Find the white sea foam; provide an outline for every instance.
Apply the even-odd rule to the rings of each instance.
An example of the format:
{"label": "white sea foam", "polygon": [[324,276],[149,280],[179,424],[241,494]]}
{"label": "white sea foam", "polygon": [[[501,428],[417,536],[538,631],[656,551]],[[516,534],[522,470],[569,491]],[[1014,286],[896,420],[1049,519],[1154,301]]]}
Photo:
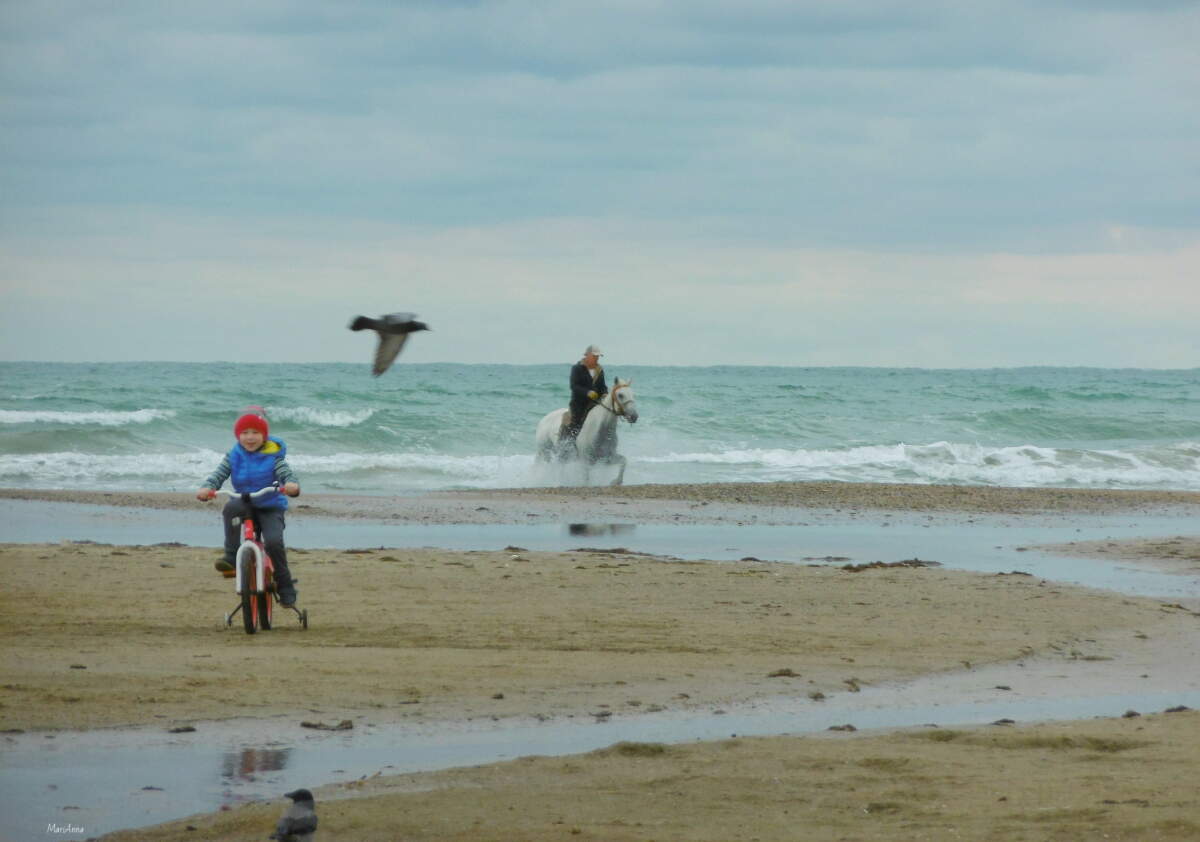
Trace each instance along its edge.
{"label": "white sea foam", "polygon": [[430,479],[437,477],[446,482],[476,487],[497,487],[527,474],[533,461],[531,454],[467,455],[454,455],[425,452],[369,453],[340,453],[323,456],[302,455],[290,456],[288,461],[298,473],[315,478],[370,473],[394,473],[399,485],[407,479],[424,485],[420,477]]}
{"label": "white sea foam", "polygon": [[171,410],[151,409],[141,409],[129,411],[106,411],[0,410],[0,424],[35,424],[121,426],[132,424],[147,424],[176,417],[176,412]]}
{"label": "white sea foam", "polygon": [[199,485],[219,463],[223,454],[211,451],[198,451],[183,453],[110,455],[70,451],[55,453],[0,455],[0,483],[16,483],[32,487],[93,489],[113,487],[117,484],[130,489],[162,490],[166,488],[188,488]]}
{"label": "white sea foam", "polygon": [[287,408],[269,407],[266,412],[270,420],[285,420],[323,427],[350,427],[365,422],[375,414],[375,410],[370,408],[357,410],[338,410],[302,406]]}
{"label": "white sea foam", "polygon": [[[353,454],[341,453],[324,456],[289,456],[288,461],[298,475],[303,486],[310,491],[360,491],[365,488],[392,493],[451,487],[490,488],[544,484],[534,478],[532,454],[454,456],[430,453]],[[223,454],[215,451],[201,450],[189,452],[114,455],[71,452],[0,455],[0,485],[43,488],[102,489],[187,490],[199,485],[219,463]]]}
{"label": "white sea foam", "polygon": [[[1153,488],[1200,490],[1200,444],[1185,443],[1134,450],[1058,449],[1031,445],[995,447],[941,441],[922,445],[867,445],[842,449],[732,449],[713,452],[698,451],[657,455],[628,453],[627,483],[797,481],[897,482],[1011,486]],[[487,488],[583,484],[582,472],[572,466],[536,465],[531,453],[450,454],[427,451],[388,452],[293,453],[288,459],[308,491],[399,493],[446,488]],[[0,485],[77,488],[188,489],[202,481],[220,461],[222,454],[213,450],[117,455],[76,452],[0,455]],[[602,469],[590,481],[605,482]]]}
{"label": "white sea foam", "polygon": [[[628,482],[811,480],[1049,486],[1200,488],[1200,449],[1193,445],[1130,451],[1092,451],[1048,448],[1036,446],[994,447],[942,441],[923,445],[871,445],[842,449],[742,449],[713,452],[672,453],[660,456],[629,454]],[[391,486],[437,487],[447,485],[484,488],[526,485],[578,484],[578,477],[534,465],[531,454],[457,455],[427,452],[367,453],[341,453],[328,456],[296,456],[290,460],[298,471],[315,479],[355,485],[355,475]]]}
{"label": "white sea foam", "polygon": [[661,466],[669,473],[673,467],[710,465],[718,472],[694,481],[829,480],[868,482],[901,482],[954,483],[1017,486],[1165,487],[1185,489],[1200,488],[1200,453],[1195,445],[1187,443],[1168,448],[1159,447],[1138,451],[1060,449],[1031,445],[993,447],[945,441],[922,445],[870,445],[841,449],[734,449],[715,452],[691,452],[639,457],[637,461],[650,466]]}

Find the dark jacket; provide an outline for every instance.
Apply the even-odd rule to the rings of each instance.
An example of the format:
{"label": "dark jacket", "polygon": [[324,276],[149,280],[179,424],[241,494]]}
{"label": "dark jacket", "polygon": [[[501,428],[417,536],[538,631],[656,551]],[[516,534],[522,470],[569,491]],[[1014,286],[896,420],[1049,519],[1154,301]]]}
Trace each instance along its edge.
{"label": "dark jacket", "polygon": [[591,402],[587,396],[589,391],[595,391],[601,396],[606,395],[608,391],[602,367],[597,364],[596,375],[594,382],[585,364],[581,361],[573,365],[570,374],[570,387],[571,395],[569,407],[572,415],[572,427],[577,429],[581,424],[591,406]]}

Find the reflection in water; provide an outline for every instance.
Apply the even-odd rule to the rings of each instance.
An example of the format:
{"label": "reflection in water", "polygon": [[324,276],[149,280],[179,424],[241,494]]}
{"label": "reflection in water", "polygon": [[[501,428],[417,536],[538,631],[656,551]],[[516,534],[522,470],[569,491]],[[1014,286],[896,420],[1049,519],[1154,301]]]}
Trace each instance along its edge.
{"label": "reflection in water", "polygon": [[605,524],[573,523],[568,525],[568,533],[572,535],[590,536],[626,534],[633,532],[636,528],[636,524]]}
{"label": "reflection in water", "polygon": [[253,780],[257,773],[281,771],[286,768],[292,749],[288,748],[278,749],[244,748],[239,751],[224,753],[222,760],[222,779],[233,779]]}

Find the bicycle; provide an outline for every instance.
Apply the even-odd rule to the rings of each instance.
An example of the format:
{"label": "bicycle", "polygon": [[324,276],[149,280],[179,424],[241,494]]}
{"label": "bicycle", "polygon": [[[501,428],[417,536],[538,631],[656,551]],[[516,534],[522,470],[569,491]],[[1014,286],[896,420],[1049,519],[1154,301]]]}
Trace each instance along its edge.
{"label": "bicycle", "polygon": [[[214,491],[209,500],[220,494],[242,500],[245,512],[242,517],[242,540],[235,557],[234,570],[226,575],[236,579],[235,590],[239,597],[239,603],[232,612],[224,615],[225,628],[232,626],[234,617],[241,611],[245,632],[251,634],[272,629],[272,603],[280,599],[274,581],[274,565],[262,542],[261,533],[255,514],[253,500],[281,488],[278,482],[254,492],[238,493],[222,489]],[[288,606],[297,614],[302,629],[308,629],[308,612],[293,605]]]}

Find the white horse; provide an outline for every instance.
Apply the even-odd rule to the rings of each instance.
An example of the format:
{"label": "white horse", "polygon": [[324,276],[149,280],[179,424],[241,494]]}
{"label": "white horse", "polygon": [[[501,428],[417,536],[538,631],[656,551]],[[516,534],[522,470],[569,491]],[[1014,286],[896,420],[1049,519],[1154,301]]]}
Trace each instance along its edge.
{"label": "white horse", "polygon": [[617,378],[611,391],[599,400],[588,413],[577,437],[573,442],[563,434],[567,408],[554,410],[542,418],[536,427],[536,462],[550,462],[556,457],[561,461],[579,460],[584,466],[586,483],[588,466],[598,463],[619,465],[618,475],[611,484],[621,485],[627,460],[617,453],[616,425],[618,418],[624,417],[630,424],[638,420],[636,400],[629,381],[623,381]]}

